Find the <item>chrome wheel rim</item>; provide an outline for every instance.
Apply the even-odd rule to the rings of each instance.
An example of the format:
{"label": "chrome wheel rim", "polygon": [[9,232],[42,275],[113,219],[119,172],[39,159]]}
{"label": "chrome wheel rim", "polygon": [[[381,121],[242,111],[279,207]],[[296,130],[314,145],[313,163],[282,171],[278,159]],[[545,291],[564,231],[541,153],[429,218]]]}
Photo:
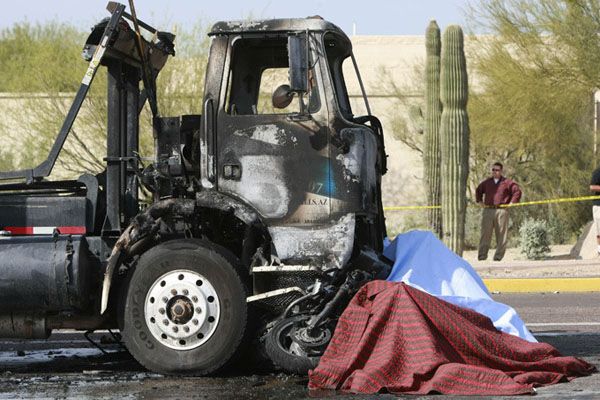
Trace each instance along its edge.
{"label": "chrome wheel rim", "polygon": [[158,278],[151,286],[146,296],[144,306],[146,324],[154,338],[162,344],[170,348],[178,350],[190,350],[200,346],[210,339],[218,326],[220,314],[220,301],[216,291],[210,281],[203,276],[193,271],[181,269],[171,271]]}

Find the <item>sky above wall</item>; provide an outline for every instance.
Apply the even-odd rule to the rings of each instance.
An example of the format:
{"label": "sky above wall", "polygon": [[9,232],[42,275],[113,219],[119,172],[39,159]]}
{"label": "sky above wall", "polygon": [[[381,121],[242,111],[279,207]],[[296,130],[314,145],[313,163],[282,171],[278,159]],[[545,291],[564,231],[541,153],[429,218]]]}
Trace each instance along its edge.
{"label": "sky above wall", "polygon": [[[169,30],[174,25],[190,26],[199,21],[210,23],[220,20],[228,20],[253,18],[300,17],[319,15],[338,25],[350,36],[354,30],[357,35],[422,35],[430,19],[436,19],[441,28],[454,23],[465,25],[464,11],[469,0],[299,0],[294,1],[286,0],[136,0],[135,5],[138,17],[163,30]],[[100,19],[108,15],[105,9],[108,0],[25,0],[18,2],[11,2],[9,7],[5,6],[0,14],[0,30],[9,27],[16,22],[27,21],[33,23],[54,20],[71,23],[81,28],[88,28]],[[128,4],[128,0],[121,0],[123,4]]]}

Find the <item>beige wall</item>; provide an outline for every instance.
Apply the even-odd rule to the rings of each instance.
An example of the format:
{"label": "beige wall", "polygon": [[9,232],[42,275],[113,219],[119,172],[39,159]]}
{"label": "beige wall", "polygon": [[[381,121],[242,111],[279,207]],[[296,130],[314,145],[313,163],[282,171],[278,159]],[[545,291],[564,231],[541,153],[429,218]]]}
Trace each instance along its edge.
{"label": "beige wall", "polygon": [[[373,114],[381,119],[386,137],[386,150],[388,154],[388,172],[383,179],[383,198],[384,206],[410,205],[426,205],[425,191],[423,180],[423,170],[421,154],[395,139],[392,118],[399,116],[408,116],[407,104],[421,102],[423,96],[419,88],[423,87],[420,74],[425,63],[425,36],[361,36],[351,36],[355,55],[370,103]],[[396,233],[424,219],[425,215],[424,211],[386,212],[387,223],[390,233]],[[471,54],[486,37],[472,38],[467,37],[464,42],[468,68]],[[394,85],[402,89],[402,93],[412,98],[404,101],[391,97],[388,79],[393,80]],[[350,94],[354,96],[354,103],[360,102],[360,88],[356,85],[349,87]],[[469,85],[477,89],[481,84],[471,70],[469,73]]]}

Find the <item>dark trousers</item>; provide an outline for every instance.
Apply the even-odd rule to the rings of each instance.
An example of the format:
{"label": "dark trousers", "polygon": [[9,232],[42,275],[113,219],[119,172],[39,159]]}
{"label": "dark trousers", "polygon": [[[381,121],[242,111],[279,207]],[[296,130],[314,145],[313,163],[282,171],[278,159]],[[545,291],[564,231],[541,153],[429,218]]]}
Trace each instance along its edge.
{"label": "dark trousers", "polygon": [[486,260],[487,258],[493,232],[495,232],[497,245],[494,257],[494,261],[500,261],[504,256],[506,249],[508,238],[508,229],[509,213],[507,209],[484,208],[482,213],[481,234],[478,255],[478,260]]}

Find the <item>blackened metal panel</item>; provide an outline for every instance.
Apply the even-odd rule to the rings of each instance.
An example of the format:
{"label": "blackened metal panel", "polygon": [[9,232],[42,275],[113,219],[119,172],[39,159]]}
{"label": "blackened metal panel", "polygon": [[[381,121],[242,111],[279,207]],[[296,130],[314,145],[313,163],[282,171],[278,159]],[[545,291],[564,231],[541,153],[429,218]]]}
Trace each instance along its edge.
{"label": "blackened metal panel", "polygon": [[90,286],[89,253],[85,238],[80,236],[38,237],[30,236],[26,237],[0,237],[0,312],[33,311],[39,312],[48,311],[60,311],[74,309],[84,309],[87,305],[91,294],[89,290]]}
{"label": "blackened metal panel", "polygon": [[217,187],[215,177],[215,164],[216,156],[215,152],[216,130],[214,101],[211,99],[206,99],[204,105],[203,114],[201,122],[201,126],[199,140],[200,168],[200,173],[202,186],[206,189],[216,189]]}
{"label": "blackened metal panel", "polygon": [[49,197],[27,196],[16,196],[0,196],[0,230],[7,227],[47,227],[69,226],[87,227],[87,201],[86,197],[71,197],[61,196]]}
{"label": "blackened metal panel", "polygon": [[206,72],[204,94],[204,99],[211,99],[216,101],[220,98],[221,87],[223,83],[223,77],[225,58],[227,54],[228,46],[228,36],[217,36],[212,39]]}
{"label": "blackened metal panel", "polygon": [[344,193],[344,204],[332,202],[332,216],[339,217],[349,212],[375,216],[378,212],[377,204],[377,173],[376,166],[378,150],[376,137],[369,128],[357,127],[342,128],[334,141],[335,145],[331,146],[331,171],[335,181],[340,187],[340,193]]}
{"label": "blackened metal panel", "polygon": [[126,133],[121,132],[122,97],[123,85],[122,73],[123,71],[121,62],[113,60],[108,60],[108,74],[107,78],[108,82],[108,94],[107,99],[108,103],[107,140],[106,198],[107,210],[103,230],[104,234],[111,234],[119,233],[121,229],[121,200],[120,196],[121,182],[121,135]]}
{"label": "blackened metal panel", "polygon": [[281,19],[259,20],[229,21],[221,21],[214,24],[209,35],[215,35],[229,33],[260,33],[287,32],[293,32],[310,30],[311,31],[334,31],[339,34],[345,36],[344,32],[334,24],[319,17],[310,17],[306,18]]}
{"label": "blackened metal panel", "polygon": [[168,197],[174,195],[174,189],[173,180],[167,177],[175,178],[184,175],[181,135],[181,117],[165,117],[161,118],[155,118],[154,125],[154,130],[156,161],[155,166],[157,174],[154,184],[156,190],[155,197],[160,198]]}
{"label": "blackened metal panel", "polygon": [[86,188],[82,181],[64,180],[66,181],[41,181],[33,182],[29,184],[25,183],[18,183],[0,184],[0,195],[6,195],[10,196],[18,192],[18,194],[23,194],[26,192],[30,194],[57,193],[69,193],[73,194],[80,193],[84,193]]}
{"label": "blackened metal panel", "polygon": [[292,35],[288,37],[288,50],[290,70],[289,75],[290,86],[292,91],[300,92],[304,92],[308,91],[308,40],[306,33],[302,33],[297,35]]}
{"label": "blackened metal panel", "polygon": [[[381,251],[385,229],[380,186],[381,176],[385,171],[385,157],[381,129],[373,123],[378,121],[373,117],[354,118],[348,110],[343,111],[337,100],[336,89],[345,90],[343,75],[336,76],[341,82],[334,80],[335,71],[329,71],[333,66],[329,64],[327,57],[322,57],[318,59],[322,69],[323,88],[329,112],[330,142],[330,158],[333,180],[339,184],[343,198],[332,199],[332,218],[338,218],[349,213],[357,213],[357,229],[355,242],[359,247],[365,245]],[[318,44],[321,54],[328,54],[322,36]],[[341,36],[342,41],[348,46],[347,51],[351,52],[351,44],[346,36]],[[370,122],[372,126],[367,126],[363,122]]]}
{"label": "blackened metal panel", "polygon": [[224,66],[228,48],[228,36],[217,36],[212,39],[209,55],[209,60],[206,71],[204,94],[204,105],[202,123],[199,133],[201,133],[198,141],[200,148],[201,181],[204,188],[209,189],[217,189],[217,183],[214,176],[217,155],[215,149],[216,135],[217,129],[215,124],[217,111],[217,106],[221,98],[221,87],[226,84],[227,76],[224,75]]}
{"label": "blackened metal panel", "polygon": [[86,230],[87,234],[95,233],[97,225],[96,222],[99,198],[98,199],[99,189],[99,185],[98,178],[95,176],[87,173],[80,176],[77,181],[85,185],[86,207]]}
{"label": "blackened metal panel", "polygon": [[316,121],[307,121],[300,123],[289,121],[286,116],[266,115],[232,116],[223,114],[219,119],[218,177],[220,190],[242,200],[256,209],[265,220],[271,223],[281,223],[297,225],[309,225],[330,223],[329,203],[336,186],[331,180],[327,153],[327,145],[323,146],[311,140],[320,129]]}
{"label": "blackened metal panel", "polygon": [[[324,107],[313,109],[311,114],[299,115],[290,109],[288,114],[259,114],[246,103],[256,104],[256,91],[250,85],[257,85],[263,68],[286,68],[288,62],[286,38],[274,35],[262,40],[256,37],[233,37],[229,40],[236,43],[235,50],[231,46],[224,70],[239,75],[233,77],[223,76],[234,86],[221,93],[221,104],[218,109],[218,151],[217,170],[219,190],[254,207],[268,225],[284,225],[307,226],[334,223],[330,219],[330,200],[335,188],[329,169],[329,149],[327,111]],[[317,104],[323,104],[319,73],[314,73],[316,89],[310,93],[318,100]],[[227,100],[236,104],[227,104],[227,111],[224,106]],[[317,59],[317,54],[311,54],[313,59]],[[225,99],[229,93],[232,99]]]}

